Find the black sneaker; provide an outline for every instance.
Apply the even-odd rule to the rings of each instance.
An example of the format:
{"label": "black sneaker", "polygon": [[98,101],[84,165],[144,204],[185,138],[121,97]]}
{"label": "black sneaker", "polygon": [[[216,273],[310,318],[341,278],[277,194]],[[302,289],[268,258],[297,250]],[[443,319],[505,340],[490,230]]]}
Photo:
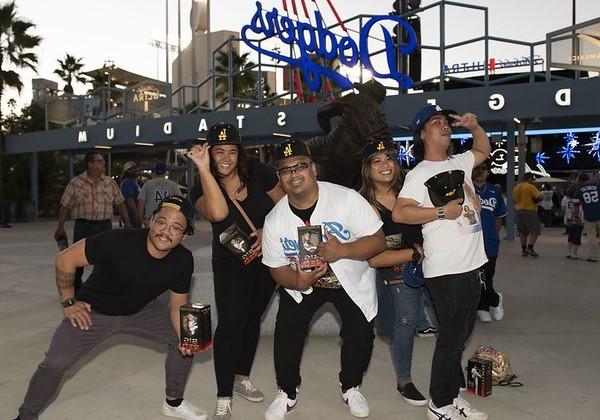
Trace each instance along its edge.
{"label": "black sneaker", "polygon": [[528,257],[529,255],[530,254],[526,251],[528,250],[523,249],[521,255],[523,257]]}
{"label": "black sneaker", "polygon": [[529,248],[529,246],[526,250],[526,252],[530,255],[534,257],[539,257],[539,254],[536,253],[533,248]]}
{"label": "black sneaker", "polygon": [[437,335],[438,331],[436,328],[432,327],[430,327],[420,330],[418,330],[417,333],[418,336],[423,338],[430,337],[434,337]]}
{"label": "black sneaker", "polygon": [[402,387],[397,384],[397,389],[400,393],[405,401],[409,404],[415,406],[424,406],[428,404],[428,400],[417,390],[413,383],[409,383]]}

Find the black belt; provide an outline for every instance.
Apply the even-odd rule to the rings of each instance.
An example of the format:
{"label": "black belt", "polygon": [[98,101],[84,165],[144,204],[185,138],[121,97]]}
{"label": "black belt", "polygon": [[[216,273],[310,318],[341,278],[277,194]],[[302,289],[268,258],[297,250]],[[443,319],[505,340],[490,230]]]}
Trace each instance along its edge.
{"label": "black belt", "polygon": [[83,219],[79,218],[74,220],[77,222],[89,224],[102,224],[106,223],[111,222],[111,219],[99,220],[95,220]]}

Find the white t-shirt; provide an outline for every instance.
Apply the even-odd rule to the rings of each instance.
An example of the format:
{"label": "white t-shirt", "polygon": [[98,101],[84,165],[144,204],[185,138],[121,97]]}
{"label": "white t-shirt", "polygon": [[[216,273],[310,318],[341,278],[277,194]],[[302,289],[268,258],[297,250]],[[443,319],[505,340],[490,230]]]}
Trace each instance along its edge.
{"label": "white t-shirt", "polygon": [[462,170],[465,174],[463,187],[464,193],[463,212],[456,220],[435,220],[424,224],[422,229],[425,257],[423,263],[423,271],[426,278],[467,272],[479,268],[487,261],[484,246],[480,214],[480,201],[476,194],[471,178],[471,174],[474,163],[474,154],[470,151],[461,154],[455,155],[444,161],[422,161],[407,174],[403,187],[399,194],[399,198],[407,198],[417,201],[420,207],[429,208],[435,207],[430,199],[425,182],[430,178],[438,174],[452,170]]}
{"label": "white t-shirt", "polygon": [[148,219],[161,201],[168,196],[173,195],[180,195],[181,193],[179,186],[173,181],[160,176],[145,182],[137,198],[144,201],[144,217]]}
{"label": "white t-shirt", "polygon": [[[316,206],[310,218],[310,225],[321,225],[323,230],[327,230],[342,243],[352,242],[362,237],[374,234],[381,228],[382,223],[372,206],[356,191],[332,183],[318,182],[319,194]],[[262,233],[262,262],[269,267],[274,268],[289,266],[296,271],[298,260],[298,233],[297,228],[304,225],[303,221],[291,211],[287,195],[280,200],[266,217]],[[377,314],[377,299],[375,285],[375,270],[369,267],[366,260],[341,259],[329,264],[340,283],[353,302],[361,309],[367,321],[371,321]],[[312,287],[302,292],[289,289],[285,289],[299,304],[302,300],[302,294],[312,293]]]}
{"label": "white t-shirt", "polygon": [[552,200],[554,193],[552,190],[543,190],[541,191],[542,197],[542,201],[540,202],[540,206],[545,210],[551,210],[553,207],[553,200]]}
{"label": "white t-shirt", "polygon": [[[564,209],[564,224],[569,225],[574,224],[575,220],[575,205],[580,203],[579,199],[570,198],[566,196],[564,196],[561,204]],[[581,222],[583,219],[583,210],[582,206],[579,206],[579,211],[577,217]]]}

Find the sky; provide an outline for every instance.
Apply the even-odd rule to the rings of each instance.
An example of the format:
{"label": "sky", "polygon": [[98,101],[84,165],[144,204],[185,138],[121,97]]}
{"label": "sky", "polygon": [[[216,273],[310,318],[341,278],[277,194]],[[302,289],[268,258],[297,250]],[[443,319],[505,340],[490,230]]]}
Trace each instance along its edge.
{"label": "sky", "polygon": [[[13,90],[7,91],[2,99],[3,110],[10,98],[16,99],[19,107],[31,101],[31,78],[47,78],[58,82],[61,89],[65,85],[53,72],[58,66],[57,59],[64,58],[66,53],[82,58],[85,70],[101,68],[106,60],[112,60],[115,65],[136,73],[163,80],[165,76],[165,51],[151,46],[152,39],[165,40],[165,10],[169,8],[169,42],[177,43],[177,0],[54,0],[50,1],[30,0],[16,0],[18,16],[37,25],[32,32],[42,37],[43,41],[37,51],[39,58],[38,73],[22,70],[20,74],[25,85],[20,94]],[[489,11],[489,35],[531,42],[545,40],[546,33],[571,25],[573,0],[465,0],[464,3],[487,7]],[[249,21],[256,9],[255,0],[211,0],[211,30],[238,30]],[[481,12],[451,7],[447,13],[447,42],[454,42],[483,34],[483,16]],[[332,0],[343,20],[359,14],[386,14],[391,11],[393,0]],[[580,23],[600,16],[600,2],[596,0],[576,0],[576,22]],[[423,43],[436,43],[439,31],[437,12],[433,11],[422,16]],[[179,0],[181,12],[182,49],[190,42],[189,13],[192,0]],[[504,44],[495,44],[493,54],[507,58],[527,54],[525,50],[516,50]],[[462,48],[449,55],[447,63],[473,61],[472,48]],[[331,25],[336,19],[328,10],[326,0],[317,0],[326,22]],[[262,0],[263,9],[275,7],[282,10],[282,0]],[[87,86],[75,84],[75,94],[86,93]],[[433,4],[434,0],[422,0],[422,6]],[[436,66],[424,64],[425,70]],[[305,0],[309,7],[314,3],[310,0]],[[299,8],[302,1],[296,0]],[[170,53],[172,60],[176,54]]]}

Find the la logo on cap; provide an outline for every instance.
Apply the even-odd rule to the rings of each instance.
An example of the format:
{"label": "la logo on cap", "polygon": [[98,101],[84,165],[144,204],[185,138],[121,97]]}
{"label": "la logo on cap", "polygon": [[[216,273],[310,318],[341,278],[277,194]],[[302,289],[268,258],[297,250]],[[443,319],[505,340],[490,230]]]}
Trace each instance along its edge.
{"label": "la logo on cap", "polygon": [[383,141],[380,141],[377,146],[377,150],[380,151],[385,150],[385,146]]}
{"label": "la logo on cap", "polygon": [[287,144],[284,150],[283,154],[287,157],[291,156],[293,152],[292,153],[292,148],[291,144]]}
{"label": "la logo on cap", "polygon": [[226,141],[227,139],[227,132],[225,128],[221,130],[218,136],[218,140],[221,141]]}

